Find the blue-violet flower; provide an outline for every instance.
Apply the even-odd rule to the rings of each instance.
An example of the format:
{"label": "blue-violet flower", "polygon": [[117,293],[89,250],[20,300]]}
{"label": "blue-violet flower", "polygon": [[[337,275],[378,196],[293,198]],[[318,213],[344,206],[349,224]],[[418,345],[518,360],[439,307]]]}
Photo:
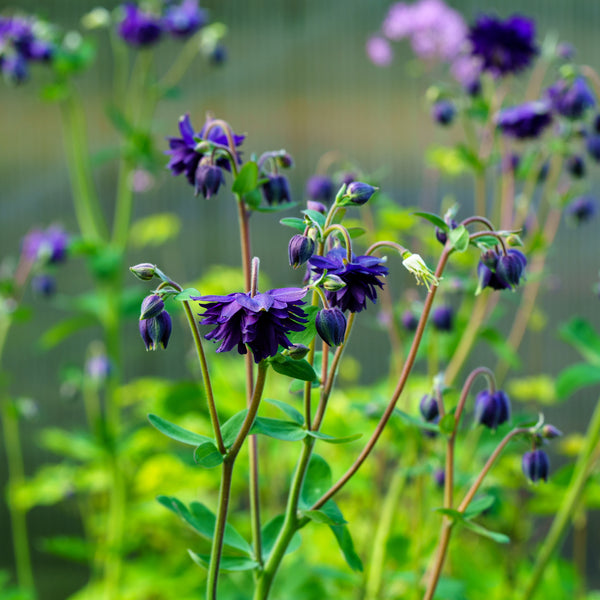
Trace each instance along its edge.
{"label": "blue-violet flower", "polygon": [[492,393],[486,389],[477,394],[475,402],[475,420],[477,424],[482,424],[489,428],[494,429],[508,421],[510,417],[510,401],[506,393],[501,390]]}
{"label": "blue-violet flower", "polygon": [[164,24],[168,32],[175,37],[187,37],[191,35],[208,23],[208,17],[206,11],[202,9],[198,6],[198,0],[182,0],[180,5],[171,5],[166,8],[164,19]]}
{"label": "blue-violet flower", "polygon": [[583,77],[577,77],[572,81],[560,80],[547,89],[546,94],[554,110],[558,113],[570,119],[578,119],[582,117],[587,109],[595,106],[596,102],[595,98]]}
{"label": "blue-violet flower", "polygon": [[549,461],[547,454],[542,449],[537,449],[523,454],[522,463],[522,470],[526,477],[532,482],[536,482],[540,480],[548,481]]}
{"label": "blue-violet flower", "polygon": [[549,106],[546,102],[536,101],[504,109],[498,113],[495,120],[498,127],[505,135],[519,139],[529,139],[538,137],[552,122],[552,114]]}
{"label": "blue-violet flower", "polygon": [[347,323],[343,312],[337,307],[319,310],[315,319],[315,324],[317,332],[323,341],[330,346],[338,346],[344,342]]}
{"label": "blue-violet flower", "polygon": [[135,47],[146,47],[158,42],[162,34],[162,22],[160,17],[142,10],[135,3],[127,3],[121,7],[124,12],[124,16],[118,26],[117,30],[120,37],[128,44]]}

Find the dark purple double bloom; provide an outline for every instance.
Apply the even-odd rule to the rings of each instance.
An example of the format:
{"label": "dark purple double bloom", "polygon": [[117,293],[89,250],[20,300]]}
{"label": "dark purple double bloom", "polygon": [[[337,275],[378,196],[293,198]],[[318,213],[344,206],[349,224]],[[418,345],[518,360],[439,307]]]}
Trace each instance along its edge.
{"label": "dark purple double bloom", "polygon": [[486,15],[480,17],[471,28],[468,37],[472,45],[471,54],[481,60],[481,69],[499,77],[512,73],[516,73],[528,67],[532,62],[538,51],[535,42],[535,24],[531,19],[518,15],[514,15],[504,21],[492,16]]}
{"label": "dark purple double bloom", "polygon": [[477,269],[479,282],[476,294],[481,292],[484,288],[489,287],[495,290],[512,289],[518,285],[523,276],[527,261],[526,257],[518,250],[512,248],[508,250],[506,255],[492,250],[486,252],[482,255]]}
{"label": "dark purple double bloom", "polygon": [[595,106],[596,101],[594,96],[583,77],[577,77],[572,81],[560,80],[546,90],[546,95],[552,106],[553,110],[561,115],[570,119],[578,119],[582,117],[587,109]]}
{"label": "dark purple double bloom", "polygon": [[552,122],[552,111],[549,103],[541,101],[534,101],[511,107],[501,110],[496,117],[496,123],[498,127],[505,135],[519,139],[530,139],[538,137]]}
{"label": "dark purple double bloom", "polygon": [[280,346],[287,348],[292,345],[286,334],[305,330],[307,319],[301,306],[305,304],[302,299],[306,294],[306,288],[282,288],[267,291],[251,297],[249,293],[235,293],[223,296],[200,296],[192,299],[200,302],[205,310],[200,321],[201,325],[217,325],[214,329],[204,337],[209,340],[222,341],[216,352],[226,352],[236,348],[240,354],[246,354],[249,347],[257,364],[262,360],[276,355]]}
{"label": "dark purple double bloom", "polygon": [[[207,120],[199,132],[195,132],[188,113],[180,118],[179,123],[180,137],[172,137],[168,138],[170,150],[164,152],[171,157],[167,166],[175,176],[184,174],[192,186],[196,189],[196,193],[201,192],[206,197],[216,194],[220,185],[223,181],[223,175],[221,171],[218,172],[214,169],[222,169],[231,170],[229,160],[222,156],[216,158],[213,162],[207,152],[198,152],[196,148],[200,140],[212,142],[219,145],[228,146],[228,140],[226,134],[221,126],[215,126],[206,133],[212,120]],[[233,134],[234,142],[236,147],[242,144],[246,136]]]}
{"label": "dark purple double bloom", "polygon": [[366,309],[368,298],[375,304],[377,297],[377,288],[382,289],[384,284],[380,279],[388,274],[388,270],[382,263],[382,259],[371,256],[358,256],[352,255],[350,263],[347,259],[347,254],[345,249],[338,247],[328,252],[326,256],[314,256],[308,261],[312,268],[313,273],[319,276],[325,271],[330,275],[337,275],[346,285],[341,289],[334,291],[325,290],[327,299],[332,307],[339,307],[342,311],[359,312]]}
{"label": "dark purple double bloom", "polygon": [[0,17],[0,69],[5,77],[13,83],[21,83],[27,79],[29,72],[28,62],[48,62],[52,57],[55,48],[50,41],[37,37],[34,32],[34,21],[20,17],[14,17],[8,18]]}
{"label": "dark purple double bloom", "polygon": [[180,4],[168,3],[163,16],[142,10],[135,3],[128,3],[122,6],[124,16],[117,28],[119,36],[128,44],[135,47],[148,47],[158,42],[165,31],[177,38],[183,38],[188,37],[197,31],[207,23],[207,16],[205,11],[199,8],[197,0],[183,0]]}

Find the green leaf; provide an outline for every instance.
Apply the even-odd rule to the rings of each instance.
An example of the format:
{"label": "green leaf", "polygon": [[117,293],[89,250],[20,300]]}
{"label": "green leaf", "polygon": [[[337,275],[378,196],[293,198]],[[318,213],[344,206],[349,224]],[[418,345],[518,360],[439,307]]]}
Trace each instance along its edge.
{"label": "green leaf", "polygon": [[310,460],[305,477],[300,498],[300,503],[302,507],[309,508],[331,487],[332,481],[331,469],[325,460],[319,454],[313,454]]}
{"label": "green leaf", "polygon": [[308,432],[300,425],[294,422],[262,417],[256,417],[256,418],[250,433],[255,434],[262,434],[277,439],[287,441],[298,441],[304,439]]}
{"label": "green leaf", "polygon": [[295,217],[288,217],[280,219],[280,223],[283,225],[294,228],[303,233],[306,227],[306,222],[302,219]]}
{"label": "green leaf", "polygon": [[39,341],[40,346],[46,350],[52,349],[67,338],[80,330],[97,324],[97,319],[90,315],[78,315],[63,320],[44,332]]}
{"label": "green leaf", "polygon": [[[227,571],[242,571],[256,569],[259,565],[259,563],[253,559],[248,557],[230,556],[221,556],[220,569]],[[207,569],[210,561],[210,555],[206,554],[198,554],[189,549],[188,552],[193,561],[200,566]]]}
{"label": "green leaf", "polygon": [[72,536],[56,536],[43,539],[41,546],[43,551],[52,555],[75,562],[86,563],[94,556],[94,548],[85,540],[81,538]]}
{"label": "green leaf", "polygon": [[[197,502],[192,502],[189,507],[175,497],[159,496],[157,499],[159,503],[176,514],[194,530],[198,534],[210,540],[213,538],[216,520],[214,513],[201,503]],[[244,538],[227,522],[224,537],[224,544],[230,547],[240,551],[252,557],[252,548]]]}
{"label": "green leaf", "polygon": [[510,347],[506,339],[506,336],[492,327],[481,329],[478,336],[487,342],[498,356],[509,363],[513,368],[518,369],[521,365],[521,360],[517,353]]}
{"label": "green leaf", "polygon": [[313,368],[305,359],[295,360],[289,357],[279,355],[269,362],[272,367],[277,373],[296,379],[318,383],[318,377]]}
{"label": "green leaf", "polygon": [[433,146],[426,151],[426,163],[433,168],[438,170],[445,175],[452,177],[458,176],[468,170],[468,166],[465,162],[464,158],[460,151],[453,147]]}
{"label": "green leaf", "polygon": [[233,183],[232,188],[233,193],[237,194],[242,196],[251,192],[258,186],[258,165],[254,162],[250,161],[243,166],[239,172]]}
{"label": "green leaf", "polygon": [[246,204],[251,210],[258,210],[261,204],[262,200],[262,195],[260,190],[257,186],[257,188],[245,194],[244,197]]}
{"label": "green leaf", "polygon": [[291,332],[288,336],[289,340],[294,344],[302,344],[308,346],[317,334],[315,322],[317,314],[319,310],[318,306],[303,307],[307,320],[304,330],[297,332]]}
{"label": "green leaf", "polygon": [[559,331],[561,338],[572,345],[583,357],[586,360],[595,365],[600,365],[600,337],[596,332],[588,321],[582,318],[575,317],[561,327]]}
{"label": "green leaf", "polygon": [[448,236],[449,240],[451,244],[457,252],[463,252],[467,250],[469,246],[470,239],[468,230],[462,225],[461,225],[449,231]]}
{"label": "green leaf", "polygon": [[296,409],[290,405],[284,402],[278,400],[272,399],[265,399],[264,401],[278,408],[288,416],[291,420],[299,425],[304,425],[304,416]]}
{"label": "green leaf", "polygon": [[198,297],[202,295],[197,289],[193,288],[186,288],[181,292],[173,296],[174,300],[183,302],[184,301],[194,301],[193,297]]}
{"label": "green leaf", "polygon": [[464,514],[455,509],[445,508],[436,508],[435,511],[440,513],[448,517],[454,521],[458,523],[464,521]]}
{"label": "green leaf", "polygon": [[347,231],[351,238],[354,239],[363,235],[366,233],[366,229],[362,227],[357,226],[353,226],[351,227],[347,227]]}
{"label": "green leaf", "polygon": [[556,393],[558,397],[562,399],[566,398],[578,390],[588,386],[600,383],[600,366],[586,363],[579,363],[569,367],[560,373],[556,382]]}
{"label": "green leaf", "polygon": [[489,538],[498,543],[505,544],[510,542],[510,538],[504,534],[499,533],[491,531],[478,524],[466,519],[461,522],[466,528],[483,537]]}
{"label": "green leaf", "polygon": [[410,213],[425,219],[444,231],[447,232],[449,231],[449,227],[441,217],[435,214],[427,212],[418,211],[416,212]]}
{"label": "green leaf", "polygon": [[494,504],[496,500],[494,496],[487,494],[478,497],[471,501],[466,509],[464,513],[465,518],[468,519],[472,518],[478,515],[487,510]]}
{"label": "green leaf", "polygon": [[362,433],[358,433],[340,437],[336,437],[328,435],[318,431],[306,431],[307,435],[331,444],[343,444],[351,442],[356,440],[362,437]]}
{"label": "green leaf", "polygon": [[464,164],[468,165],[475,173],[479,173],[483,172],[484,168],[484,164],[480,159],[477,153],[472,150],[463,144],[457,144],[456,150],[462,160]]}
{"label": "green leaf", "polygon": [[159,246],[177,237],[181,229],[181,221],[177,214],[164,212],[145,217],[133,223],[130,228],[129,233],[129,239],[132,246],[136,248],[153,247]]}
{"label": "green leaf", "polygon": [[413,416],[398,409],[394,409],[394,414],[398,416],[405,422],[413,426],[415,426],[421,429],[432,431],[437,433],[441,432],[439,426],[436,424],[426,422],[419,418]]}
{"label": "green leaf", "polygon": [[[283,525],[284,519],[284,515],[278,515],[266,524],[262,529],[261,533],[262,541],[263,561],[266,561],[269,557],[273,549],[273,547]],[[286,555],[298,549],[301,543],[301,538],[298,532],[295,532],[285,552]]]}
{"label": "green leaf", "polygon": [[280,212],[284,211],[289,210],[297,206],[299,204],[296,202],[286,202],[279,204],[274,204],[270,206],[258,206],[254,208],[257,212],[266,213],[271,213]]}
{"label": "green leaf", "polygon": [[201,466],[205,468],[213,468],[223,463],[224,458],[216,446],[211,440],[202,444],[194,450],[194,461]]}
{"label": "green leaf", "polygon": [[456,421],[455,417],[453,413],[446,413],[439,422],[439,428],[442,433],[446,435],[451,435],[454,430],[456,425]]}
{"label": "green leaf", "polygon": [[209,437],[189,431],[162,418],[156,415],[150,414],[149,413],[148,418],[153,427],[154,427],[164,435],[176,441],[192,446],[197,447],[207,442],[214,443]]}
{"label": "green leaf", "polygon": [[354,571],[363,572],[363,567],[360,557],[356,553],[350,533],[347,526],[343,525],[329,526],[335,537],[349,567]]}
{"label": "green leaf", "polygon": [[[330,510],[305,510],[302,514],[317,523],[326,524],[331,526],[342,525],[347,523],[339,511],[336,506],[339,515]],[[325,507],[328,503],[323,506]]]}
{"label": "green leaf", "polygon": [[482,236],[476,238],[472,241],[473,245],[483,250],[494,248],[499,242],[498,238],[491,236]]}
{"label": "green leaf", "polygon": [[224,443],[227,447],[233,444],[239,432],[249,410],[245,409],[232,416],[222,427],[221,431]]}
{"label": "green leaf", "polygon": [[325,226],[326,216],[317,211],[310,209],[306,209],[301,212],[308,218],[309,222],[310,221],[316,225],[321,229]]}

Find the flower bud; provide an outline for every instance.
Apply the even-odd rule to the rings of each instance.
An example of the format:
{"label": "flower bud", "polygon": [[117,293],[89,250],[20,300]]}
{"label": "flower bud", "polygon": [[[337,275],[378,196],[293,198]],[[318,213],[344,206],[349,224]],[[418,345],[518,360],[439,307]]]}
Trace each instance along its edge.
{"label": "flower bud", "polygon": [[294,161],[292,156],[288,153],[282,150],[281,153],[277,155],[276,159],[278,167],[286,169],[294,167]]}
{"label": "flower bud", "polygon": [[326,275],[323,280],[322,285],[324,289],[331,292],[335,292],[340,290],[346,287],[346,283],[338,275],[332,274],[330,275]]}
{"label": "flower bud", "polygon": [[320,337],[330,346],[337,346],[343,343],[346,330],[346,319],[342,311],[337,307],[327,309],[323,309],[318,312],[316,316],[315,323],[316,329]]}
{"label": "flower bud", "polygon": [[477,424],[482,424],[489,428],[494,429],[509,420],[510,416],[510,401],[506,393],[500,390],[492,393],[488,390],[484,390],[476,396],[475,407],[475,420]]}
{"label": "flower bud", "polygon": [[433,477],[436,484],[439,488],[444,488],[445,482],[445,473],[444,469],[436,469],[434,472]]}
{"label": "flower bud", "polygon": [[164,309],[164,302],[160,295],[153,294],[146,297],[143,301],[141,306],[140,321],[150,319],[155,317],[161,313]]}
{"label": "flower bud", "polygon": [[140,263],[140,264],[130,267],[130,271],[139,279],[143,281],[150,281],[154,277],[155,273],[156,266],[149,263]]}
{"label": "flower bud", "polygon": [[268,205],[287,203],[291,202],[291,195],[289,185],[287,178],[281,175],[277,175],[267,174],[267,181],[262,186],[263,195]]}
{"label": "flower bud", "polygon": [[306,195],[309,200],[321,202],[329,202],[333,199],[334,193],[334,185],[332,179],[325,175],[314,175],[308,179],[306,186]]}
{"label": "flower bud", "polygon": [[50,275],[46,274],[40,274],[33,277],[31,281],[31,285],[33,290],[35,294],[46,297],[50,297],[55,293],[56,289],[56,282],[54,278]]}
{"label": "flower bud", "polygon": [[211,159],[202,159],[199,164],[195,176],[195,194],[196,196],[201,193],[204,198],[209,199],[217,193],[221,184],[226,183],[221,169],[217,166],[204,161]]}
{"label": "flower bud", "polygon": [[300,360],[304,358],[309,352],[309,348],[302,344],[294,344],[289,347],[286,351],[290,358],[296,360]]}
{"label": "flower bud", "polygon": [[436,330],[446,332],[452,331],[453,326],[454,310],[449,306],[441,306],[436,308],[433,312],[432,317],[432,322]]}
{"label": "flower bud", "polygon": [[308,200],[307,203],[307,208],[311,210],[313,210],[321,214],[325,215],[327,212],[327,208],[325,205],[320,202],[316,201]]}
{"label": "flower bud", "polygon": [[412,332],[416,330],[418,325],[419,320],[418,319],[411,310],[406,310],[403,314],[401,318],[402,326],[408,331]]}
{"label": "flower bud", "polygon": [[600,136],[598,133],[588,134],[586,140],[586,150],[590,155],[596,162],[600,162]]}
{"label": "flower bud", "polygon": [[290,240],[288,247],[288,251],[289,263],[293,268],[297,268],[308,261],[313,255],[315,247],[315,243],[313,239],[307,236],[300,234],[295,234]]}
{"label": "flower bud", "polygon": [[547,455],[542,449],[537,449],[523,454],[522,463],[522,469],[524,474],[530,481],[535,482],[542,480],[547,481],[549,469],[549,460]]}
{"label": "flower bud", "polygon": [[427,394],[422,397],[419,405],[419,409],[423,418],[427,422],[434,422],[439,416],[439,408],[437,400],[432,396]]}
{"label": "flower bud", "polygon": [[456,112],[455,106],[452,102],[445,100],[439,100],[433,106],[431,112],[432,118],[439,124],[443,126],[450,125],[454,119]]}
{"label": "flower bud", "polygon": [[350,204],[357,205],[362,205],[366,203],[379,188],[371,186],[365,183],[356,181],[349,184],[343,197],[342,205]]}
{"label": "flower bud", "polygon": [[546,439],[553,439],[562,436],[562,432],[552,425],[547,424],[542,427],[541,432],[542,437]]}
{"label": "flower bud", "polygon": [[509,249],[506,255],[502,254],[498,259],[496,270],[496,277],[507,283],[509,287],[517,286],[523,274],[524,269],[527,263],[525,256],[520,251],[513,249]]}
{"label": "flower bud", "polygon": [[166,350],[172,328],[172,324],[170,316],[167,311],[164,310],[154,317],[139,321],[139,331],[147,351],[153,351],[157,349],[157,345],[161,345]]}
{"label": "flower bud", "polygon": [[597,205],[595,199],[589,196],[583,196],[573,199],[565,210],[566,215],[577,225],[580,225],[590,220],[597,212]]}
{"label": "flower bud", "polygon": [[570,175],[574,178],[579,179],[584,177],[586,173],[585,163],[582,157],[578,155],[572,155],[567,158],[566,163],[566,168]]}

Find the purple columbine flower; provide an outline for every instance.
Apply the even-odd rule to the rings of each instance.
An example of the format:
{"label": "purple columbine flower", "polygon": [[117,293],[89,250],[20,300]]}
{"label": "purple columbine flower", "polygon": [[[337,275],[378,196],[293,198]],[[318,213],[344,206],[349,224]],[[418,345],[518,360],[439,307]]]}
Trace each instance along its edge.
{"label": "purple columbine flower", "polygon": [[376,35],[377,36],[372,36],[367,40],[366,47],[367,55],[374,65],[382,67],[389,66],[393,59],[393,50],[390,43],[386,38]]}
{"label": "purple columbine flower", "polygon": [[262,360],[276,355],[279,347],[289,348],[292,344],[286,335],[291,332],[305,330],[306,316],[301,307],[305,303],[301,300],[306,294],[306,288],[282,288],[267,291],[251,297],[249,293],[235,293],[223,296],[206,296],[191,298],[200,302],[205,310],[200,321],[201,325],[213,325],[217,326],[204,338],[222,342],[216,352],[226,352],[236,348],[240,354],[247,354],[246,344],[250,349],[257,364]]}
{"label": "purple columbine flower", "polygon": [[527,264],[527,259],[518,249],[510,248],[506,255],[490,250],[482,254],[477,270],[479,282],[476,294],[479,294],[484,288],[489,287],[495,290],[512,289],[517,286],[524,275],[524,271]]}
{"label": "purple columbine flower", "polygon": [[482,424],[491,429],[495,429],[510,419],[510,401],[506,393],[501,390],[492,393],[486,389],[477,394],[475,402],[475,420],[477,424]]}
{"label": "purple columbine flower", "polygon": [[345,336],[347,323],[343,312],[337,307],[331,307],[333,308],[323,309],[318,312],[315,319],[315,324],[317,332],[323,341],[330,346],[338,346],[343,343]]}
{"label": "purple columbine flower", "polygon": [[134,3],[127,3],[121,7],[124,12],[124,16],[118,26],[117,30],[120,37],[128,44],[135,47],[148,47],[158,42],[162,34],[162,20],[157,16],[142,10]]}
{"label": "purple columbine flower", "polygon": [[497,115],[495,120],[498,127],[505,135],[519,139],[529,139],[538,137],[552,122],[552,114],[549,106],[546,102],[536,101],[512,107],[501,110]]}
{"label": "purple columbine flower", "polygon": [[290,240],[288,247],[289,264],[295,269],[304,264],[312,257],[315,249],[315,241],[310,237],[300,234],[295,234]]}
{"label": "purple columbine flower", "polygon": [[582,196],[572,200],[565,210],[566,215],[577,225],[580,225],[588,221],[595,216],[597,209],[597,203],[595,199],[589,196]]}
{"label": "purple columbine flower", "polygon": [[573,81],[560,80],[547,89],[546,95],[554,111],[570,119],[578,119],[584,116],[586,110],[596,105],[595,97],[583,77],[576,77]]}
{"label": "purple columbine flower", "polygon": [[540,480],[547,482],[549,470],[549,460],[547,455],[542,449],[537,449],[523,454],[522,463],[522,470],[526,477],[532,482],[536,482]]}
{"label": "purple columbine flower", "polygon": [[362,205],[369,201],[378,188],[365,183],[357,181],[353,181],[348,185],[345,193],[343,196],[343,205],[347,204]]}
{"label": "purple columbine flower", "polygon": [[441,100],[432,105],[431,114],[434,121],[443,126],[450,125],[454,119],[456,113],[456,109],[453,103],[447,100]]}
{"label": "purple columbine flower", "polygon": [[[228,145],[227,135],[220,126],[212,127],[206,136],[211,119],[207,120],[199,132],[195,132],[188,113],[180,118],[179,125],[181,136],[168,138],[170,150],[164,152],[171,157],[167,166],[175,176],[185,174],[188,181],[192,186],[196,187],[196,175],[200,161],[205,154],[195,150],[199,139],[210,141],[222,145]],[[229,160],[224,157],[218,157],[215,162],[218,167],[230,170]],[[245,136],[233,134],[233,140],[236,147],[242,144]]]}
{"label": "purple columbine flower", "polygon": [[59,226],[53,225],[44,230],[36,229],[29,232],[24,238],[22,244],[22,251],[26,258],[31,261],[41,261],[45,264],[58,264],[62,262],[66,259],[67,251],[69,240],[68,234]]}
{"label": "purple columbine flower", "polygon": [[326,270],[329,275],[337,275],[347,285],[336,291],[326,291],[326,296],[331,306],[338,306],[342,311],[359,312],[366,309],[368,298],[375,304],[377,297],[377,287],[383,288],[384,283],[380,280],[387,275],[388,270],[382,263],[381,259],[371,256],[357,256],[353,255],[348,263],[346,250],[341,247],[337,247],[328,252],[326,257],[314,256],[308,261],[312,268],[313,272],[319,276]]}
{"label": "purple columbine flower", "polygon": [[453,330],[454,310],[449,306],[440,306],[433,310],[432,319],[432,323],[436,330],[443,332],[449,332]]}
{"label": "purple columbine flower", "polygon": [[512,73],[516,73],[528,67],[532,62],[538,51],[535,42],[535,24],[533,20],[519,15],[514,15],[504,21],[492,16],[485,15],[480,17],[471,28],[468,36],[472,46],[471,53],[482,60],[482,70],[491,72],[494,76],[502,76]]}
{"label": "purple columbine flower", "polygon": [[190,36],[208,23],[208,17],[207,12],[199,7],[198,0],[184,0],[178,5],[173,4],[167,7],[165,12],[163,21],[166,29],[173,37],[184,38]]}
{"label": "purple columbine flower", "polygon": [[172,329],[172,324],[171,317],[165,309],[156,316],[139,321],[139,331],[147,351],[155,351],[159,345],[166,350]]}
{"label": "purple columbine flower", "polygon": [[422,397],[419,405],[419,409],[421,414],[426,422],[435,422],[439,417],[439,408],[437,400],[432,396],[427,394]]}
{"label": "purple columbine flower", "polygon": [[332,179],[326,175],[314,175],[308,179],[306,186],[306,195],[309,201],[312,201],[328,203],[334,198],[334,185]]}
{"label": "purple columbine flower", "polygon": [[285,176],[278,174],[267,174],[266,177],[267,180],[261,187],[262,192],[266,202],[269,206],[282,204],[291,202],[291,194],[288,180]]}
{"label": "purple columbine flower", "polygon": [[201,194],[204,198],[208,199],[217,194],[221,184],[225,184],[225,179],[221,168],[211,163],[209,157],[204,157],[200,162],[196,171],[195,182],[195,195]]}
{"label": "purple columbine flower", "polygon": [[402,315],[401,320],[402,325],[407,331],[412,332],[416,331],[418,324],[419,320],[415,314],[411,310],[407,309]]}

